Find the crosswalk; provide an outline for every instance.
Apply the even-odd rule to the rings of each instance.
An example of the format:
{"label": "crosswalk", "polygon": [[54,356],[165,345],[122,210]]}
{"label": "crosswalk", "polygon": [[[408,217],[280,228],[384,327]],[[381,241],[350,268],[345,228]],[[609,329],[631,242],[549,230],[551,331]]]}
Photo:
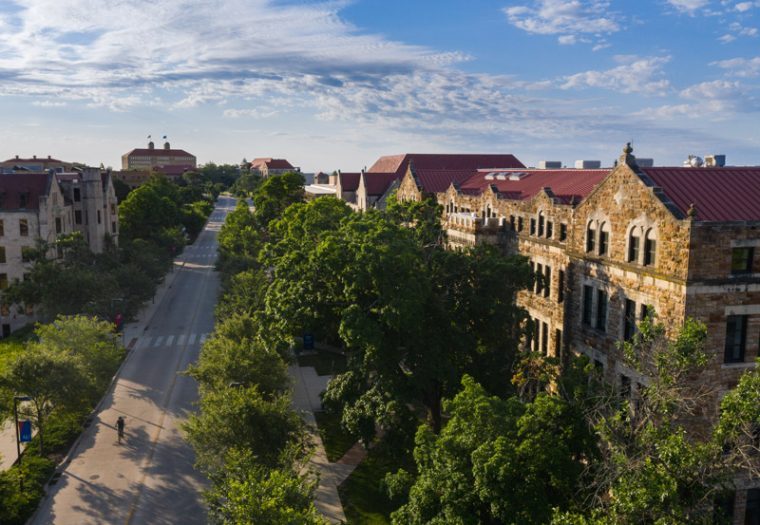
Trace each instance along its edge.
{"label": "crosswalk", "polygon": [[201,345],[207,340],[210,335],[209,333],[185,333],[181,334],[173,334],[150,336],[143,336],[136,338],[134,345],[147,348],[176,347]]}

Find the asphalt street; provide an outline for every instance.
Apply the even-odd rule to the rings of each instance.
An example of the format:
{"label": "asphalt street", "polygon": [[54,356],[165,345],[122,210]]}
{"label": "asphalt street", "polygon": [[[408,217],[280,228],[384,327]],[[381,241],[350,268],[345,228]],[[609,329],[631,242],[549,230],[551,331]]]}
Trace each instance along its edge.
{"label": "asphalt street", "polygon": [[[125,330],[125,341],[132,349],[112,389],[103,400],[99,413],[80,439],[62,476],[48,491],[31,523],[71,525],[112,523],[117,524],[206,524],[206,513],[201,494],[207,483],[193,468],[194,452],[184,439],[181,424],[195,408],[197,386],[194,380],[181,374],[198,356],[202,343],[213,330],[213,314],[220,284],[214,269],[217,247],[217,232],[236,203],[233,198],[221,197],[205,229],[175,262],[174,273],[166,277],[166,285],[140,319]],[[118,416],[126,418],[126,439],[119,445],[115,425]]]}

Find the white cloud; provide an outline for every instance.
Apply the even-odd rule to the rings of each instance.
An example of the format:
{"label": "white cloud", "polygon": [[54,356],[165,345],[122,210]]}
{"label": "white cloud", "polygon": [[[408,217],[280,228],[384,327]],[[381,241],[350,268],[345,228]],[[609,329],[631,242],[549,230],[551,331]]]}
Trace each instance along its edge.
{"label": "white cloud", "polygon": [[614,33],[620,30],[619,16],[610,10],[610,2],[606,0],[534,0],[530,6],[524,5],[503,8],[503,11],[512,25],[529,33],[545,35],[559,35],[559,43],[565,45],[577,42],[581,35],[589,35],[597,37],[606,34]]}
{"label": "white cloud", "polygon": [[743,78],[760,76],[760,56],[750,58],[736,58],[713,62],[710,65],[719,67],[730,72],[732,75]]}
{"label": "white cloud", "polygon": [[652,95],[665,95],[670,89],[670,83],[664,76],[664,65],[669,62],[670,57],[647,57],[625,56],[620,55],[615,58],[622,65],[606,70],[591,70],[564,77],[560,84],[561,89],[600,88],[612,90],[624,93],[640,93]]}
{"label": "white cloud", "polygon": [[682,12],[685,12],[691,14],[700,9],[707,6],[709,4],[709,0],[667,0],[668,4],[669,4],[677,9]]}

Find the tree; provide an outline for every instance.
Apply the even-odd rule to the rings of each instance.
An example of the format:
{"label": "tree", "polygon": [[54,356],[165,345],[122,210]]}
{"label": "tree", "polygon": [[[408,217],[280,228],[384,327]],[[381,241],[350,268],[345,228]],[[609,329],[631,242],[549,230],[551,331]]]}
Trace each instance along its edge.
{"label": "tree", "polygon": [[[462,390],[445,406],[450,418],[438,436],[427,426],[420,426],[416,437],[414,455],[418,473],[409,491],[408,502],[393,514],[393,524],[461,523],[472,524],[547,523],[551,517],[552,508],[572,508],[577,498],[582,498],[585,466],[594,453],[593,436],[580,414],[572,405],[555,395],[541,394],[531,403],[524,403],[516,397],[505,399],[490,395],[468,375],[462,379]],[[402,471],[388,480],[400,477],[409,479],[407,474]]]}
{"label": "tree", "polygon": [[262,234],[255,218],[244,201],[239,201],[234,211],[228,214],[224,224],[219,233],[218,240],[219,260],[217,264],[225,276],[229,277],[237,273],[256,266],[258,257],[263,243]]}
{"label": "tree", "polygon": [[265,229],[271,221],[277,219],[289,205],[303,200],[304,177],[298,172],[288,172],[281,175],[273,175],[264,180],[254,194],[253,199],[255,209],[254,214],[258,222]]}
{"label": "tree", "polygon": [[209,521],[214,524],[257,525],[322,525],[326,523],[317,512],[313,503],[313,498],[316,482],[307,480],[290,468],[271,469],[262,467],[250,453],[244,451],[232,450],[226,458],[225,475],[220,485],[214,487],[207,493],[206,498],[209,503]]}
{"label": "tree", "polygon": [[181,222],[181,214],[178,205],[178,195],[167,185],[171,184],[162,177],[154,176],[148,182],[133,190],[119,206],[119,213],[120,229],[123,236],[129,238],[155,239],[159,233],[165,229],[175,226]]}

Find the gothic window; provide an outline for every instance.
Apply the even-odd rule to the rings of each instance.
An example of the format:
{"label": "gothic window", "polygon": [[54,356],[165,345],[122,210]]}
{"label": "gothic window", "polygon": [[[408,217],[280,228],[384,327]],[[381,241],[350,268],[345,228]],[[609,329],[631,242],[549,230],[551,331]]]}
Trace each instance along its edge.
{"label": "gothic window", "polygon": [[656,259],[656,241],[655,234],[653,229],[649,229],[646,233],[644,243],[644,266],[651,266],[655,265]]}
{"label": "gothic window", "polygon": [[596,230],[593,223],[590,222],[587,227],[586,234],[586,253],[593,253],[595,248],[596,234]]}
{"label": "gothic window", "polygon": [[607,222],[606,222],[601,225],[599,235],[599,240],[598,255],[603,256],[608,255],[609,249],[610,228]]}
{"label": "gothic window", "polygon": [[635,263],[639,261],[640,240],[640,236],[639,236],[636,228],[633,228],[629,234],[628,245],[628,254],[627,261]]}

